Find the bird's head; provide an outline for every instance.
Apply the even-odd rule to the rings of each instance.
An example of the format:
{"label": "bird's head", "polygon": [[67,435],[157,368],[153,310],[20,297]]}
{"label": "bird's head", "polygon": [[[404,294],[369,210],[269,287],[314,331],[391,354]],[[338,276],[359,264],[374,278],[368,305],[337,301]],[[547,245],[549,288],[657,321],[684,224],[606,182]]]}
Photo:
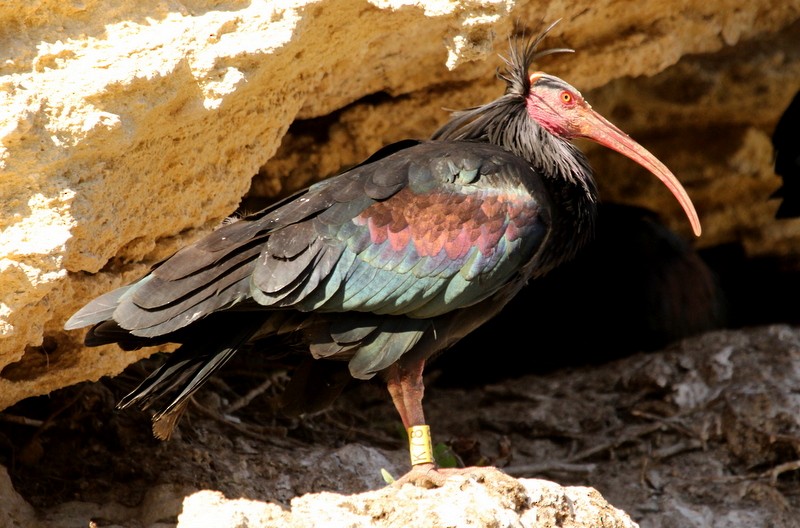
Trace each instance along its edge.
{"label": "bird's head", "polygon": [[647,150],[594,110],[585,100],[578,90],[560,78],[541,72],[534,72],[527,77],[524,96],[527,115],[551,134],[565,139],[582,138],[589,139],[624,155],[646,168],[663,182],[678,200],[690,221],[694,233],[699,236],[701,232],[700,222],[695,209],[684,188],[668,168]]}
{"label": "bird's head", "polygon": [[696,211],[685,190],[668,168],[643,147],[592,109],[576,89],[561,79],[539,71],[529,74],[530,66],[546,55],[574,51],[566,48],[536,49],[550,30],[557,24],[557,20],[536,38],[526,43],[512,43],[509,57],[505,58],[506,68],[497,75],[506,82],[505,94],[489,103],[454,113],[452,119],[433,134],[432,139],[488,141],[500,145],[530,161],[541,155],[543,138],[539,131],[547,132],[551,139],[563,140],[557,153],[575,152],[565,145],[573,138],[587,138],[623,154],[646,168],[662,181],[679,201],[690,221],[694,233],[699,236],[701,229]]}

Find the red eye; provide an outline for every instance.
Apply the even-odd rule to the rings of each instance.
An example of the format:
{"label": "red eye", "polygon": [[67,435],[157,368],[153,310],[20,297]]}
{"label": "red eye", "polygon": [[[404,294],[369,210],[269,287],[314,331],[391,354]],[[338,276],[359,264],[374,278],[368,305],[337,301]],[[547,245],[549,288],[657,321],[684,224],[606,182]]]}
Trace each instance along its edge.
{"label": "red eye", "polygon": [[562,103],[569,105],[573,104],[574,102],[574,96],[568,91],[562,91],[560,95],[560,100],[561,98]]}

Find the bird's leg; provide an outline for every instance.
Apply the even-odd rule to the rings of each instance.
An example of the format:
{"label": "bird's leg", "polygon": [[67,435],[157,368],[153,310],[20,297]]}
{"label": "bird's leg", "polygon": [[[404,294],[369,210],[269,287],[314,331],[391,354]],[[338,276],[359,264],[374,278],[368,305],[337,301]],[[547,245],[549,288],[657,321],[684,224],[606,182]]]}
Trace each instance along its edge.
{"label": "bird's leg", "polygon": [[407,431],[411,426],[425,425],[424,411],[421,404],[424,393],[422,374],[424,367],[424,360],[412,364],[409,368],[395,364],[388,369],[387,386],[389,393]]}
{"label": "bird's leg", "polygon": [[424,359],[403,365],[396,364],[388,369],[387,378],[387,387],[409,437],[409,448],[412,466],[411,471],[396,481],[397,484],[410,483],[427,487],[439,487],[443,485],[446,476],[439,471],[434,463],[429,429],[425,422],[422,402],[424,391],[423,377]]}

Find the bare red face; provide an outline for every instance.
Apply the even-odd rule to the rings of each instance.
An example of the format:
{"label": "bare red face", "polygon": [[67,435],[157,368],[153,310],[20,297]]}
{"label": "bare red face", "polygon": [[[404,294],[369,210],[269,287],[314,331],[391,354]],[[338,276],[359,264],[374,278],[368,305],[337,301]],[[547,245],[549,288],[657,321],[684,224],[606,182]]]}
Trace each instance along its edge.
{"label": "bare red face", "polygon": [[583,137],[581,127],[587,113],[592,111],[578,90],[559,78],[540,72],[536,72],[530,75],[530,93],[527,99],[527,109],[530,116],[551,133],[567,139],[578,137]]}
{"label": "bare red face", "polygon": [[699,236],[701,232],[700,222],[694,206],[684,188],[667,167],[648,151],[615,126],[593,110],[576,89],[561,79],[541,72],[535,72],[530,75],[530,90],[526,100],[526,107],[529,116],[550,133],[566,139],[581,137],[592,140],[624,155],[646,168],[663,182],[678,200],[690,221],[694,234]]}

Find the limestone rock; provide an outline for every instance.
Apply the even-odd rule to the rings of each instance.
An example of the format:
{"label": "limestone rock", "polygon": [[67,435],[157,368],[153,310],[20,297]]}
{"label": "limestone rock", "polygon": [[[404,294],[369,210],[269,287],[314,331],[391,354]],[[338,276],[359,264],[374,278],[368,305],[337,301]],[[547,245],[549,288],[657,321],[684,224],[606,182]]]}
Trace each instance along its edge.
{"label": "limestone rock", "polygon": [[417,6],[401,2],[321,1],[298,0],[290,2],[121,2],[113,10],[98,2],[74,4],[40,3],[33,9],[25,2],[5,2],[0,9],[0,168],[2,172],[0,234],[0,333],[0,409],[23,398],[76,382],[115,373],[148,352],[125,354],[113,348],[83,352],[78,333],[66,336],[60,331],[65,319],[91,297],[142,274],[153,263],[208,230],[234,211],[260,166],[272,156],[293,119],[326,114],[370,93],[404,94],[434,82],[478,75],[469,64],[453,74],[447,68],[488,52],[494,31],[509,31],[508,4],[501,2],[439,2]]}
{"label": "limestone rock", "polygon": [[512,478],[495,469],[476,469],[474,473],[452,478],[442,488],[425,489],[406,484],[402,487],[388,486],[372,491],[350,495],[327,492],[306,494],[292,499],[289,510],[276,503],[241,498],[228,500],[221,492],[208,490],[194,492],[171,485],[157,486],[148,491],[144,501],[134,508],[114,502],[99,504],[75,501],[61,504],[45,512],[38,513],[15,492],[4,468],[0,467],[0,523],[11,528],[45,524],[53,528],[83,525],[101,519],[113,525],[158,527],[175,526],[170,520],[179,511],[177,526],[187,528],[202,526],[267,528],[272,527],[368,528],[412,526],[437,528],[443,526],[469,526],[478,527],[509,526],[545,528],[590,528],[600,522],[607,528],[638,528],[626,513],[608,504],[595,489],[583,487],[563,487],[545,480]]}
{"label": "limestone rock", "polygon": [[531,479],[516,480],[496,470],[476,470],[474,474],[451,478],[442,488],[425,489],[408,485],[398,488],[390,486],[379,490],[348,496],[331,493],[314,493],[293,499],[288,512],[274,504],[242,499],[227,500],[220,492],[202,491],[185,498],[177,527],[187,528],[210,522],[217,527],[343,527],[392,527],[411,526],[426,528],[473,526],[478,527],[513,526],[528,528],[575,528],[601,525],[610,528],[634,528],[638,526],[623,512],[611,506],[593,488],[563,487],[548,481]]}
{"label": "limestone rock", "polygon": [[33,525],[35,521],[35,511],[14,489],[13,485],[5,468],[0,465],[0,513],[0,524],[9,528],[22,528]]}
{"label": "limestone rock", "polygon": [[[502,89],[492,75],[516,20],[533,32],[562,17],[549,42],[576,48],[579,52],[541,65],[584,90],[591,101],[673,166],[697,203],[707,234],[700,244],[740,241],[752,252],[783,254],[797,250],[798,222],[771,223],[769,195],[780,182],[770,173],[768,134],[794,92],[800,61],[800,1],[776,0],[757,2],[712,0],[689,10],[674,1],[646,0],[633,9],[622,3],[477,0],[409,3],[401,0],[179,1],[62,2],[11,0],[0,5],[0,278],[0,407],[71,384],[114,374],[151,351],[121,352],[115,347],[84,350],[79,332],[63,333],[63,321],[90,298],[143,274],[150,265],[206,232],[234,210],[251,185],[254,195],[272,196],[323,177],[363,157],[387,142],[407,136],[424,137],[448,117],[442,109],[468,106],[495,97]],[[664,212],[676,229],[687,230],[668,194],[654,184],[632,185],[626,174],[635,169],[619,159],[595,156],[605,198],[642,202]]]}

